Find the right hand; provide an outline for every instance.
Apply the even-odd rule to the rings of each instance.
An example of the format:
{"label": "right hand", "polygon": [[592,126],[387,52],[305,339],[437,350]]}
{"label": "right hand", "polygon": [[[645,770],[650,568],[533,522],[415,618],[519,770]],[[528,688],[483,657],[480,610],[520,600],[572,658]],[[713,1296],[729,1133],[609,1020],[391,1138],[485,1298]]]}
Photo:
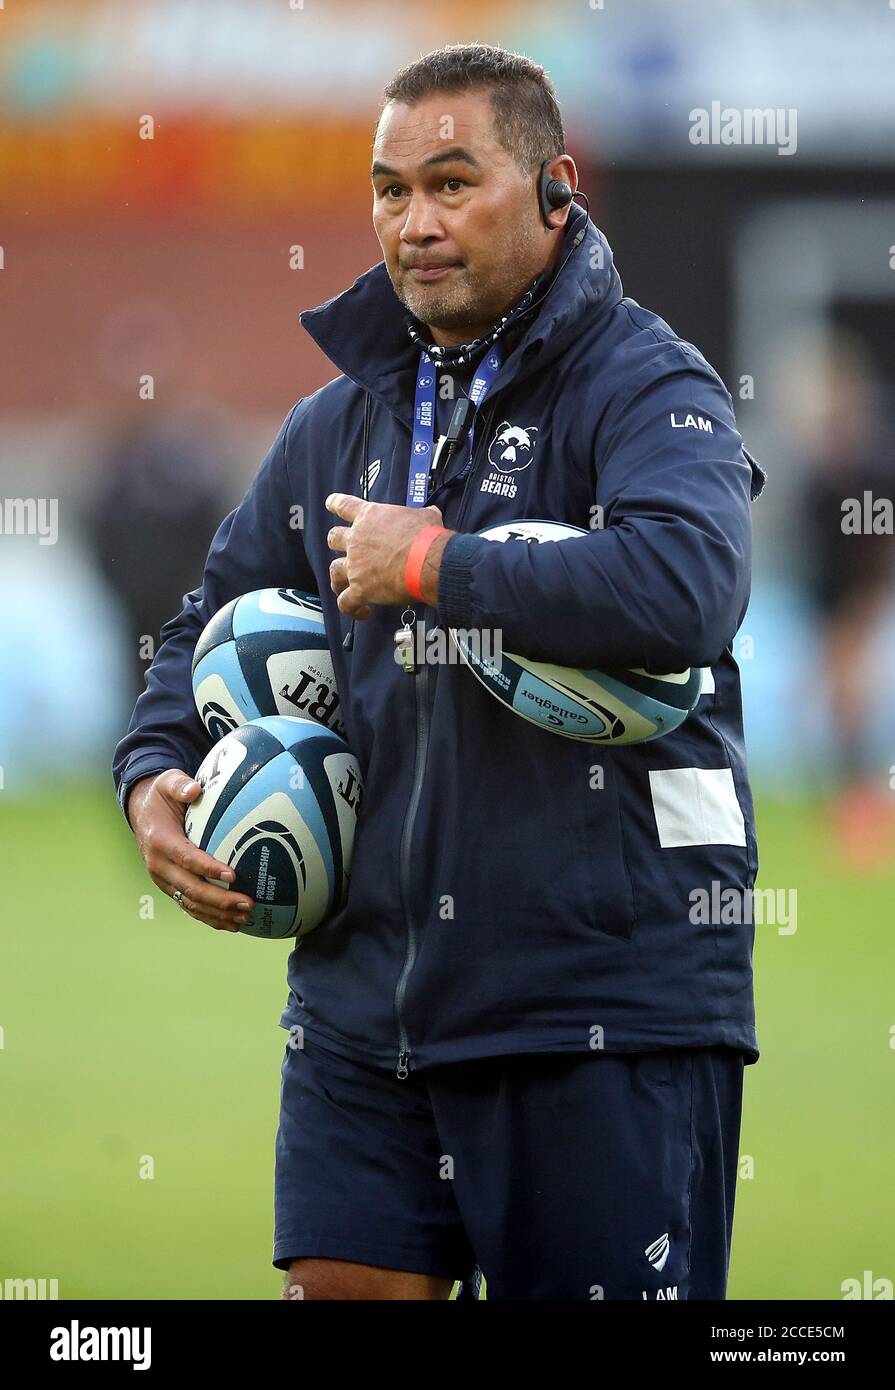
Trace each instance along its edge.
{"label": "right hand", "polygon": [[137,781],[129,793],[127,813],[150,878],[170,897],[179,889],[183,895],[179,905],[191,916],[218,930],[236,931],[251,920],[252,900],[241,893],[235,893],[207,882],[207,876],[233,883],[236,875],[231,868],[196,847],[185,835],[184,824],[187,806],[201,795],[202,787],[187,774],[176,768]]}

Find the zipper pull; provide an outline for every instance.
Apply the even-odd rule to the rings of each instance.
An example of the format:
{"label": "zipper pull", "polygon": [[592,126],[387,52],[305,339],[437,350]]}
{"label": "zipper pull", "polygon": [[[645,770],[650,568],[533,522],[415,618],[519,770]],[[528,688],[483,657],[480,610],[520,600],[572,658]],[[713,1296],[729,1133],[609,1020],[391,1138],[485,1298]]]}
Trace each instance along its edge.
{"label": "zipper pull", "polygon": [[409,1064],[410,1051],[402,1051],[399,1055],[396,1074],[398,1079],[407,1079],[409,1072]]}

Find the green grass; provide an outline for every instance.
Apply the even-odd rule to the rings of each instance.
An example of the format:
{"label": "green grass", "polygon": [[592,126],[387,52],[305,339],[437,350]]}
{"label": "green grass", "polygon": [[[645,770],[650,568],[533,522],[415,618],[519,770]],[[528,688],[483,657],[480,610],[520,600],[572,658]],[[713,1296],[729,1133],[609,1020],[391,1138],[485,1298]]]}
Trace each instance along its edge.
{"label": "green grass", "polygon": [[895,1057],[890,1030],[895,1024],[893,991],[895,874],[888,871],[862,877],[844,871],[820,808],[758,804],[762,886],[798,890],[798,931],[781,936],[774,926],[756,926],[756,1005],[761,1061],[747,1070],[741,1154],[754,1156],[754,1178],[738,1182],[730,1298],[840,1299],[842,1281],[872,1269],[876,1277],[895,1279],[895,1208],[891,1172],[895,1127]]}
{"label": "green grass", "polygon": [[[108,790],[65,788],[54,799],[0,800],[0,835],[5,853],[0,989],[2,1127],[0,1131],[0,1185],[3,1195],[0,1277],[57,1277],[62,1298],[276,1299],[282,1277],[270,1267],[273,1149],[285,1033],[276,1024],[285,996],[285,946],[211,932],[183,916],[146,878]],[[753,1158],[755,1177],[739,1183],[730,1295],[734,1298],[839,1298],[842,1280],[872,1269],[875,1277],[895,1277],[892,1185],[894,1052],[891,1048],[894,876],[859,881],[838,870],[817,814],[806,807],[762,806],[760,810],[763,885],[798,889],[798,932],[788,937],[759,925],[756,954],[761,1062],[748,1070],[742,1153]],[[156,918],[141,920],[141,898],[152,892]],[[152,1156],[154,1177],[140,1178],[142,1156]]]}

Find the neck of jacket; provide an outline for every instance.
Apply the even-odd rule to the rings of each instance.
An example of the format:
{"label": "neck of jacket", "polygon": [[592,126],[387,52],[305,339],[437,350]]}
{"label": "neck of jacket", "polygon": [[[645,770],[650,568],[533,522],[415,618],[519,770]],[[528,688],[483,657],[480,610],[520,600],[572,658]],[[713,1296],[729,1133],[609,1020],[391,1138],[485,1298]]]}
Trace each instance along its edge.
{"label": "neck of jacket", "polygon": [[[406,310],[395,293],[383,261],[378,263],[358,278],[352,286],[321,305],[300,315],[300,322],[328,358],[343,373],[388,408],[399,419],[405,419],[419,363],[419,349],[410,341],[406,326]],[[616,305],[624,294],[608,242],[581,207],[574,206],[567,221],[557,271],[527,316],[506,335],[504,363],[492,387],[492,394],[510,380],[516,382],[561,357],[567,345],[580,334],[585,318],[591,328]],[[585,233],[579,245],[570,253],[572,241],[583,228]]]}

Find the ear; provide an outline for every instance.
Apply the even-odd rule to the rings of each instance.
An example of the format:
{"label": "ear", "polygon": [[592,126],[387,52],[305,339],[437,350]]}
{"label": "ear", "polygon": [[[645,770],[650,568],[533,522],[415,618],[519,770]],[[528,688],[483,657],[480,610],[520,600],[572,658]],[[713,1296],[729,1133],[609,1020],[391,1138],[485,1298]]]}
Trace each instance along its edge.
{"label": "ear", "polygon": [[509,429],[511,427],[508,420],[503,420],[498,426],[496,432],[498,436],[505,430]]}
{"label": "ear", "polygon": [[546,186],[552,179],[567,183],[574,193],[578,187],[578,174],[574,160],[565,152],[563,155],[547,161],[542,165],[538,183],[538,200],[542,221],[548,231],[562,229],[567,221],[572,203],[560,208],[550,208],[546,203]]}
{"label": "ear", "polygon": [[537,435],[539,427],[530,427],[526,429],[526,433],[530,436]]}

